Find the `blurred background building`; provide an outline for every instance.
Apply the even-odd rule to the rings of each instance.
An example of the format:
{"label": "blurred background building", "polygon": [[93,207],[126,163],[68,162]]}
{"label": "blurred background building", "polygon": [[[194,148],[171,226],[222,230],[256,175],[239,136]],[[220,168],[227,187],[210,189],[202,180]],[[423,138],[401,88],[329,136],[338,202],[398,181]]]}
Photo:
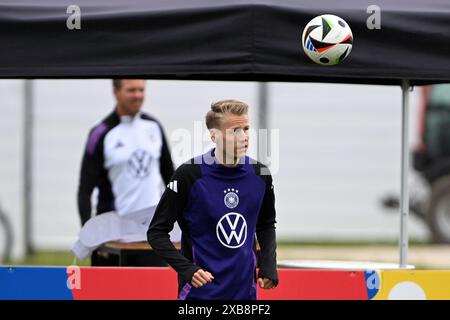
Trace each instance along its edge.
{"label": "blurred background building", "polygon": [[[270,157],[274,179],[278,217],[278,239],[289,241],[397,241],[400,228],[398,214],[388,212],[380,203],[386,192],[400,193],[401,91],[399,87],[354,85],[297,83],[267,83],[267,101],[261,101],[260,84],[252,82],[184,81],[147,81],[147,91],[144,110],[159,119],[165,128],[176,165],[210,146],[206,135],[199,141],[198,129],[202,128],[202,134],[206,133],[203,119],[212,101],[231,98],[247,101],[251,107],[251,127],[258,128],[265,119],[269,128],[279,130],[279,148],[275,141],[271,141],[272,151]],[[75,240],[80,227],[76,204],[76,196],[81,157],[89,129],[113,109],[111,80],[34,80],[33,85],[32,167],[30,238],[34,249],[68,250]],[[18,259],[25,253],[24,204],[24,131],[25,80],[0,80],[1,109],[0,126],[0,206],[10,220],[14,234],[13,258]],[[417,116],[420,97],[417,90],[411,93],[410,130],[410,148],[417,142]],[[418,218],[411,215],[409,229],[411,239],[422,241],[429,239],[429,231]],[[191,152],[182,152],[181,145],[189,143]],[[265,106],[264,115],[259,114],[261,104]],[[0,249],[6,240],[0,235]],[[254,147],[251,155],[256,156]]]}

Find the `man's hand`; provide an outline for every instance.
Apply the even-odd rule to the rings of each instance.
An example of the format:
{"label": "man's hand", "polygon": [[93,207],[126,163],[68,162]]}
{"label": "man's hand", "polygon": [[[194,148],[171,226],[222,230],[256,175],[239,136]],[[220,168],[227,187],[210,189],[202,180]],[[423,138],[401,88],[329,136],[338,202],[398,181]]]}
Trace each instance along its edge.
{"label": "man's hand", "polygon": [[272,289],[276,287],[275,283],[270,279],[266,278],[258,278],[258,283],[260,287],[260,288],[265,289]]}
{"label": "man's hand", "polygon": [[211,281],[215,278],[210,273],[201,269],[197,271],[196,271],[193,276],[191,282],[191,283],[195,288],[199,288],[208,283],[213,282]]}

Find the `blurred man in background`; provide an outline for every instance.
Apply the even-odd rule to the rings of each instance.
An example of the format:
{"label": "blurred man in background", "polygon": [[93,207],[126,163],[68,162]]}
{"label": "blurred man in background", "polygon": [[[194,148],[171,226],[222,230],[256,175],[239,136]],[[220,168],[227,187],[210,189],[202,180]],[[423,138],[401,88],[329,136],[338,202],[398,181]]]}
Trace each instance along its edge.
{"label": "blurred man in background", "polygon": [[[90,131],[82,161],[78,192],[78,208],[82,226],[79,238],[72,250],[78,258],[83,259],[92,253],[92,265],[117,265],[116,257],[110,257],[93,250],[107,241],[118,241],[127,242],[146,241],[146,231],[162,192],[161,179],[167,185],[174,171],[171,157],[162,126],[157,120],[141,111],[145,94],[145,80],[113,79],[113,91],[116,101],[115,109]],[[95,188],[98,188],[96,211],[97,216],[92,218],[91,196]],[[175,228],[171,239],[176,242],[180,240],[180,230]]]}

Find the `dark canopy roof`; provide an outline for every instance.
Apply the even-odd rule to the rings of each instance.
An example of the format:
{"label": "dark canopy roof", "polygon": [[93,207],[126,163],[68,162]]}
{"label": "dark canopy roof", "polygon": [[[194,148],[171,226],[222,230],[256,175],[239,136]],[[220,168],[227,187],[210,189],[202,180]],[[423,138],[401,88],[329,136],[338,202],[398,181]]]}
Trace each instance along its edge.
{"label": "dark canopy roof", "polygon": [[[409,79],[414,84],[438,82],[450,82],[450,0],[379,0],[375,2],[381,9],[381,30],[369,30],[366,25],[368,6],[373,2],[361,0],[227,0],[44,0],[0,0],[0,78],[104,78],[129,76],[159,79],[192,79],[329,82],[399,84],[402,79]],[[348,22],[352,29],[354,38],[353,49],[350,55],[341,65],[330,67],[315,65],[302,53],[301,38],[304,26],[314,17],[326,13],[338,15]],[[67,30],[67,7],[75,2],[81,9],[81,30]]]}

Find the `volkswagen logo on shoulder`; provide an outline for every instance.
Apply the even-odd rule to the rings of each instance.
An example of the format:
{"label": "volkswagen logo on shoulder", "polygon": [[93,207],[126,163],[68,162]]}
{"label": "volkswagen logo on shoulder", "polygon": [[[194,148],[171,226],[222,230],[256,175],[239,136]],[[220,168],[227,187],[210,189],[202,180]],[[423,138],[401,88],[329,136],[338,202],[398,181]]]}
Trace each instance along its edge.
{"label": "volkswagen logo on shoulder", "polygon": [[235,249],[241,247],[245,243],[247,236],[247,224],[245,219],[243,215],[233,212],[225,214],[217,223],[216,232],[217,237],[221,244],[228,248]]}
{"label": "volkswagen logo on shoulder", "polygon": [[238,194],[239,190],[232,188],[230,190],[230,188],[226,190],[224,190],[225,195],[224,198],[224,203],[228,208],[233,209],[239,204],[239,198]]}

